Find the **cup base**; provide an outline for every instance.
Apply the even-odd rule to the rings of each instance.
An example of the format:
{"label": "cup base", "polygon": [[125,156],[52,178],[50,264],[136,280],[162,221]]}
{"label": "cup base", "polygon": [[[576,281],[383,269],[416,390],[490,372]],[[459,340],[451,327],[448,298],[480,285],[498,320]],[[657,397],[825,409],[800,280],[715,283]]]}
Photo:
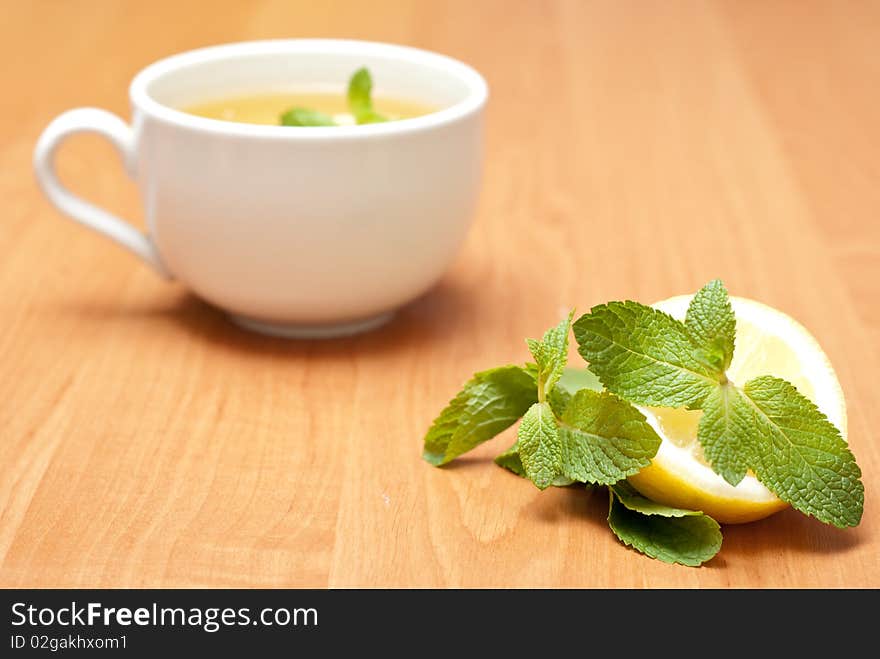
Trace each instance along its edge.
{"label": "cup base", "polygon": [[231,320],[237,325],[249,331],[275,337],[294,339],[327,339],[345,337],[367,332],[378,328],[387,323],[393,316],[395,312],[391,311],[379,315],[352,322],[335,324],[314,325],[276,324],[256,320],[248,317],[230,314]]}

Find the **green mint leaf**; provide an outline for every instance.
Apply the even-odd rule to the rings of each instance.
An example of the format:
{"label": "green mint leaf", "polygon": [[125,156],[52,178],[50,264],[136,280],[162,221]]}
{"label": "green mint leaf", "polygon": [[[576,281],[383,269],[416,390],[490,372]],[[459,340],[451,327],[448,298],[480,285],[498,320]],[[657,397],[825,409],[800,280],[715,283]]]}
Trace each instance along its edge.
{"label": "green mint leaf", "polygon": [[561,473],[562,450],[556,418],[548,402],[537,402],[530,407],[523,417],[518,432],[517,441],[520,459],[526,475],[538,488],[543,490],[550,486]]}
{"label": "green mint leaf", "polygon": [[[495,458],[495,463],[517,475],[525,478],[527,477],[520,458],[518,443],[514,443],[509,449]],[[558,476],[550,485],[557,487],[567,487],[575,482],[571,479],[562,476]]]}
{"label": "green mint leaf", "polygon": [[537,339],[527,338],[526,343],[530,352],[535,360],[534,366],[536,375],[540,373],[543,368],[542,364],[544,360],[543,349],[543,345],[541,341]]}
{"label": "green mint leaf", "polygon": [[559,431],[562,449],[561,473],[574,481],[599,484],[612,484],[636,473],[648,465],[660,446],[661,440],[642,414],[633,406],[608,392],[599,393],[584,388],[574,395],[566,408]]}
{"label": "green mint leaf", "polygon": [[517,421],[537,399],[537,390],[534,378],[525,368],[510,365],[488,370],[475,374],[435,420],[425,436],[423,458],[435,466],[445,464],[497,435]]}
{"label": "green mint leaf", "polygon": [[609,488],[610,501],[608,519],[609,525],[617,537],[625,544],[651,557],[666,562],[695,567],[709,560],[717,554],[721,547],[722,539],[719,525],[714,519],[700,512],[670,508],[651,501],[638,494],[632,487],[622,483]]}
{"label": "green mint leaf", "polygon": [[702,403],[703,413],[698,426],[698,438],[707,459],[715,472],[721,475],[726,481],[735,486],[742,480],[749,468],[753,449],[752,437],[755,431],[755,423],[753,413],[743,395],[738,388],[728,383],[715,388]]}
{"label": "green mint leaf", "polygon": [[703,512],[670,507],[646,498],[628,482],[624,481],[609,487],[627,509],[647,515],[658,515],[666,517],[682,517],[703,515]]}
{"label": "green mint leaf", "polygon": [[657,406],[697,408],[724,377],[723,372],[707,364],[699,356],[685,325],[663,312],[632,301],[610,303],[594,307],[574,324],[574,333],[579,346],[579,352],[607,389],[632,403]]}
{"label": "green mint leaf", "polygon": [[537,365],[539,400],[544,400],[544,394],[551,392],[563,374],[567,362],[570,330],[574,311],[571,311],[558,325],[547,330],[541,340],[527,339],[527,344]]}
{"label": "green mint leaf", "polygon": [[298,107],[290,110],[282,114],[280,118],[281,125],[286,126],[301,126],[306,127],[333,126],[337,125],[331,116],[320,112]]}
{"label": "green mint leaf", "polygon": [[373,110],[372,97],[372,78],[367,68],[361,68],[354,73],[350,79],[347,96],[349,108],[357,123],[361,124],[385,122],[386,118]]}
{"label": "green mint leaf", "polygon": [[699,352],[707,363],[722,371],[729,367],[734,352],[736,321],[726,288],[720,279],[715,279],[707,284],[693,297],[686,314],[685,324]]}
{"label": "green mint leaf", "polygon": [[350,78],[347,95],[349,108],[356,117],[363,113],[371,111],[372,107],[372,101],[371,97],[372,89],[372,79],[368,69],[364,67],[357,70]]}
{"label": "green mint leaf", "polygon": [[841,528],[858,525],[863,513],[864,487],[860,479],[861,473],[853,455],[839,431],[815,405],[787,381],[771,376],[762,376],[747,382],[743,392],[751,409],[755,430],[752,435],[754,470],[759,480],[778,496],[796,509],[821,521]]}

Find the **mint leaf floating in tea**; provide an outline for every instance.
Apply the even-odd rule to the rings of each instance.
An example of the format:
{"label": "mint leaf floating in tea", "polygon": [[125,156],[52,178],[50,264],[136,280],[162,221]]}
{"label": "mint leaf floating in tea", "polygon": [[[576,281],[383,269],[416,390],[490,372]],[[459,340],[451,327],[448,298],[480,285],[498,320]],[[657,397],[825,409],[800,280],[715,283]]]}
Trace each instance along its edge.
{"label": "mint leaf floating in tea", "polygon": [[[864,490],[858,465],[841,432],[823,412],[845,421],[845,402],[830,364],[818,345],[798,323],[780,312],[742,298],[735,300],[737,313],[721,280],[714,280],[693,296],[685,314],[685,301],[678,297],[656,305],[673,310],[677,317],[630,300],[596,305],[573,324],[571,314],[539,340],[526,340],[535,362],[480,372],[437,418],[425,438],[425,458],[438,467],[500,433],[521,418],[515,443],[495,459],[497,464],[542,488],[580,483],[609,487],[608,522],[620,541],[651,557],[694,567],[713,557],[722,546],[718,521],[734,523],[761,519],[789,504],[796,510],[838,527],[857,526],[863,514]],[[572,328],[589,371],[566,368],[569,332]],[[817,397],[815,404],[780,374],[790,376]],[[737,316],[744,321],[738,338]],[[749,487],[735,487],[747,477]],[[721,477],[713,479],[707,464]]]}
{"label": "mint leaf floating in tea", "polygon": [[[372,77],[366,67],[357,70],[350,78],[347,93],[347,101],[350,112],[355,124],[365,124],[385,122],[391,120],[374,110],[372,99]],[[312,109],[296,107],[282,114],[280,120],[281,125],[286,126],[314,127],[327,126],[338,126],[332,116]]]}
{"label": "mint leaf floating in tea", "polygon": [[304,108],[294,108],[281,115],[280,121],[282,126],[320,127],[321,126],[335,126],[337,125],[331,116],[321,112]]}
{"label": "mint leaf floating in tea", "polygon": [[372,78],[367,68],[361,68],[353,74],[350,80],[347,93],[349,109],[357,124],[364,124],[385,122],[389,119],[374,111],[372,100]]}

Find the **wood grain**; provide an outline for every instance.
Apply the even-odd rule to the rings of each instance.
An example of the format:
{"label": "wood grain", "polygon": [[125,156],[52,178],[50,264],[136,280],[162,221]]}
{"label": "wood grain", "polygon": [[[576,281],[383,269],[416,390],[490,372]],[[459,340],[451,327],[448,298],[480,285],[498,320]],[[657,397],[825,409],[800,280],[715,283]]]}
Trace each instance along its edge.
{"label": "wood grain", "polygon": [[[329,2],[4,1],[0,43],[4,90],[0,126],[0,586],[525,586],[880,587],[880,544],[877,511],[880,339],[880,84],[880,4],[865,2],[609,2],[496,0]],[[134,72],[161,56],[208,44],[257,38],[335,36],[399,42],[448,53],[483,70],[491,86],[486,181],[475,226],[458,261],[435,291],[408,307],[383,331],[343,341],[289,343],[246,334],[177,285],[165,284],[119,249],[59,217],[37,190],[29,163],[36,136],[54,115],[72,106],[95,105],[128,116],[127,85]],[[836,531],[789,511],[755,524],[725,528],[721,555],[700,570],[668,566],[624,549],[606,529],[604,497],[567,489],[540,492],[490,463],[511,438],[508,434],[447,469],[433,469],[420,460],[420,440],[430,420],[472,371],[525,357],[523,337],[537,335],[567,308],[623,297],[650,301],[694,289],[717,275],[736,293],[779,307],[809,326],[833,359],[848,398],[851,443],[863,469],[867,491],[864,522],[856,530]],[[139,223],[138,196],[107,143],[77,137],[61,153],[61,175],[77,191]]]}

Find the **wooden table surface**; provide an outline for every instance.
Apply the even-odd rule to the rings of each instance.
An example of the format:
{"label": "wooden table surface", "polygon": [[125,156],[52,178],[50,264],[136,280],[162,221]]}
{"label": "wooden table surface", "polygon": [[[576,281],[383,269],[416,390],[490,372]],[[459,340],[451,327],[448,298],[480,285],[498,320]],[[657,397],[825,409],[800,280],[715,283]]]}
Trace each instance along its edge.
{"label": "wooden table surface", "polygon": [[[0,31],[3,93],[0,115],[0,586],[741,586],[880,586],[880,526],[878,522],[880,303],[880,4],[864,2],[616,2],[479,0],[335,2],[3,1]],[[486,178],[475,225],[459,258],[437,289],[405,309],[382,331],[352,339],[308,343],[269,339],[243,332],[177,285],[162,282],[128,254],[59,216],[36,188],[29,160],[37,135],[53,116],[71,107],[94,104],[128,117],[127,85],[133,74],[157,58],[199,46],[248,39],[319,36],[391,41],[445,52],[482,70],[490,85]],[[435,414],[474,370],[527,358],[522,337],[537,335],[567,308],[627,297],[648,302],[697,288],[712,277],[723,277],[732,292],[779,307],[804,323],[827,349],[842,382],[849,405],[850,441],[865,475],[865,517],[857,530],[837,531],[789,511],[751,525],[725,527],[722,553],[700,570],[666,565],[624,549],[606,528],[606,498],[567,488],[542,493],[489,461],[512,441],[510,431],[450,468],[433,469],[420,458],[422,434]],[[61,153],[61,177],[76,191],[140,223],[137,194],[110,146],[97,138],[77,137]]]}

